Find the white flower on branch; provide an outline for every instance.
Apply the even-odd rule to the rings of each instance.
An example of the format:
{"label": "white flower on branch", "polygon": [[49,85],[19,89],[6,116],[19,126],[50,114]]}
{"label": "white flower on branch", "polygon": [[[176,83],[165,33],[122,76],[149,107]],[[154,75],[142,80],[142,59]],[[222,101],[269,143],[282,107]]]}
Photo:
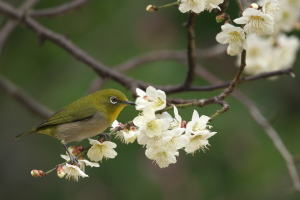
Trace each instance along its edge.
{"label": "white flower on branch", "polygon": [[181,116],[179,115],[178,110],[176,106],[174,106],[174,117],[175,117],[172,121],[170,125],[171,127],[175,127],[182,128],[186,126],[182,123],[185,123],[183,122]]}
{"label": "white flower on branch", "polygon": [[161,148],[148,148],[145,153],[148,158],[155,161],[161,169],[169,166],[169,164],[173,164],[177,162],[176,157],[177,156],[179,155],[178,151],[175,149],[163,147],[159,147]]}
{"label": "white flower on branch", "polygon": [[204,11],[206,4],[206,0],[181,0],[181,2],[179,6],[179,8],[180,12],[184,13],[189,12],[191,11],[195,13],[199,13],[203,11]]}
{"label": "white flower on branch", "polygon": [[284,34],[280,34],[277,38],[276,43],[276,45],[274,49],[275,52],[273,57],[278,59],[274,62],[278,63],[276,64],[273,70],[277,70],[284,69],[291,67],[293,67],[292,66],[296,59],[297,53],[299,49],[300,43],[299,38],[295,36],[288,36]]}
{"label": "white flower on branch", "polygon": [[211,131],[207,129],[212,127],[208,125],[207,124],[210,119],[208,116],[202,115],[200,118],[198,113],[195,109],[192,117],[192,121],[188,122],[187,124],[186,131],[186,135],[187,135],[189,139],[189,143],[186,145],[185,150],[188,153],[193,153],[199,149],[203,150],[205,149],[208,144],[209,146],[208,138],[209,138],[216,134],[216,132],[211,132]]}
{"label": "white flower on branch", "polygon": [[[122,130],[116,132],[115,134],[116,138],[118,138],[123,142],[126,144],[133,143],[137,138],[137,137],[139,134],[140,133],[135,126],[131,126],[128,128],[126,128]],[[112,130],[113,129],[117,127],[124,125],[122,124],[116,120],[115,120],[111,126],[112,126]]]}
{"label": "white flower on branch", "polygon": [[116,158],[114,157],[118,154],[117,153],[114,149],[117,145],[115,143],[108,141],[101,142],[97,140],[91,139],[89,137],[90,144],[92,145],[87,154],[87,155],[91,160],[96,162],[100,161],[104,158],[108,159],[109,158]]}
{"label": "white flower on branch", "polygon": [[284,31],[288,32],[293,30],[297,25],[299,23],[300,13],[299,11],[300,7],[300,1],[298,0],[282,0],[281,3],[281,5],[278,16],[276,19],[275,27],[276,31],[277,32]]}
{"label": "white flower on branch", "polygon": [[224,44],[229,44],[227,49],[227,53],[232,56],[234,56],[242,52],[242,50],[247,48],[247,43],[245,38],[245,34],[243,29],[239,27],[236,27],[228,23],[225,24],[221,26],[222,32],[221,31],[218,35],[217,33],[216,39],[219,43]]}
{"label": "white flower on branch", "polygon": [[134,125],[138,127],[140,132],[138,138],[141,136],[146,136],[152,138],[154,137],[161,136],[161,135],[163,131],[168,129],[169,127],[169,123],[168,119],[164,118],[157,118],[156,114],[155,116],[155,111],[149,106],[147,106],[143,111],[143,113],[139,116],[135,117],[133,121]]}
{"label": "white flower on branch", "polygon": [[214,9],[216,9],[221,10],[219,6],[217,6],[221,4],[225,1],[223,0],[208,0],[206,1],[206,5],[205,9],[210,12]]}
{"label": "white flower on branch", "polygon": [[[249,75],[254,75],[267,72],[272,72],[272,71],[285,69],[291,67],[295,61],[297,52],[299,48],[300,43],[298,38],[294,36],[289,37],[284,34],[280,34],[278,37],[274,37],[266,38],[257,36],[254,34],[250,34],[247,38],[248,45],[247,52],[246,60],[247,66],[244,72]],[[239,62],[239,57],[236,61]]]}
{"label": "white flower on branch", "polygon": [[263,0],[258,2],[259,5],[262,5],[262,9],[263,13],[271,15],[274,18],[272,19],[276,19],[278,16],[281,4],[278,0]]}
{"label": "white flower on branch", "polygon": [[[87,160],[83,159],[78,159],[78,162],[80,166],[80,168],[84,173],[85,169],[85,166],[96,167],[100,167],[99,163],[91,162]],[[70,157],[67,155],[61,155],[61,157],[67,161],[70,161]]]}
{"label": "white flower on branch", "polygon": [[146,92],[138,88],[137,87],[136,92],[138,96],[135,103],[137,104],[136,107],[137,110],[143,110],[146,106],[150,105],[153,110],[155,111],[164,109],[166,106],[166,96],[165,92],[161,90],[156,90],[154,87],[150,86],[149,86],[146,88]]}
{"label": "white flower on branch", "polygon": [[78,166],[74,165],[73,165],[66,163],[63,167],[64,172],[66,173],[65,178],[70,180],[71,178],[75,181],[78,182],[79,178],[79,177],[83,177],[84,178],[89,176],[83,172]]}
{"label": "white flower on branch", "polygon": [[[269,41],[265,38],[260,37],[255,34],[250,34],[248,35],[247,36],[247,41],[248,45],[246,55],[246,60],[247,66],[244,71],[247,74],[251,75],[255,75],[264,72],[268,72],[268,67],[270,67],[270,55],[272,55],[273,50],[271,46]],[[237,60],[237,65],[241,64],[240,63],[240,57],[238,57]]]}
{"label": "white flower on branch", "polygon": [[255,33],[262,36],[265,35],[271,35],[274,31],[274,19],[271,15],[263,13],[262,11],[254,9],[255,8],[248,8],[243,12],[243,16],[234,20],[235,23],[240,24],[245,24],[244,29],[246,33]]}

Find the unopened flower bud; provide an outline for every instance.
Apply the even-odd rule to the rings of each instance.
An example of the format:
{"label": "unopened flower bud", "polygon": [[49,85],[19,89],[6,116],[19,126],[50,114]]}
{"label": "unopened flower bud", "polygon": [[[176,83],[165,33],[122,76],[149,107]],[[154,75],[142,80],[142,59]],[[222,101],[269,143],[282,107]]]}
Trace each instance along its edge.
{"label": "unopened flower bud", "polygon": [[183,120],[181,123],[181,128],[186,128],[187,122],[188,121]]}
{"label": "unopened flower bud", "polygon": [[84,150],[83,146],[70,146],[68,149],[72,155],[73,154],[75,156],[77,156]]}
{"label": "unopened flower bud", "polygon": [[253,8],[257,10],[259,8],[258,4],[254,3],[253,2],[250,6],[250,8]]}
{"label": "unopened flower bud", "polygon": [[63,178],[66,174],[65,171],[62,166],[58,165],[57,168],[57,174],[59,178]]}
{"label": "unopened flower bud", "polygon": [[226,18],[226,13],[223,13],[217,16],[216,17],[216,22],[219,23],[223,22]]}
{"label": "unopened flower bud", "polygon": [[47,175],[41,170],[32,170],[31,173],[32,176],[35,177],[41,177]]}
{"label": "unopened flower bud", "polygon": [[150,12],[154,12],[158,10],[158,8],[154,5],[149,5],[146,7],[146,11]]}

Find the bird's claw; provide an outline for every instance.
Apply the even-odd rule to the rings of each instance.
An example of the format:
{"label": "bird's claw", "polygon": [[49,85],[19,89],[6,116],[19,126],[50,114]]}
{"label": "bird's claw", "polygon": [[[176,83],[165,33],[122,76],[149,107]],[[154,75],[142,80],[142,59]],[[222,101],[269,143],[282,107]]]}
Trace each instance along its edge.
{"label": "bird's claw", "polygon": [[72,165],[76,165],[76,166],[80,167],[80,166],[79,162],[77,158],[71,154],[70,158],[70,162]]}

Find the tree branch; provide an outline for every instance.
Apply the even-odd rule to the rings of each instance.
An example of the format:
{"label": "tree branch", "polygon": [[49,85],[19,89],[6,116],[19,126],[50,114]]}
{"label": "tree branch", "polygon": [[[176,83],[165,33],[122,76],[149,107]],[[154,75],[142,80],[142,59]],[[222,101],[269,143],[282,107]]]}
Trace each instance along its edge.
{"label": "tree branch", "polygon": [[196,51],[195,38],[195,34],[194,29],[195,21],[197,14],[193,12],[191,13],[190,14],[189,19],[187,25],[188,44],[187,50],[188,66],[188,72],[184,82],[183,83],[183,87],[185,88],[189,88],[194,80],[195,74],[194,72],[196,64],[195,51]]}
{"label": "tree branch", "polygon": [[243,50],[242,53],[241,57],[241,61],[239,69],[234,78],[232,82],[231,81],[229,85],[218,97],[220,100],[224,100],[233,92],[240,81],[240,78],[243,72],[245,67],[246,67],[246,50]]}
{"label": "tree branch", "polygon": [[[277,132],[271,125],[265,117],[264,117],[256,106],[254,102],[237,90],[235,90],[235,92],[231,95],[234,97],[241,103],[246,107],[248,108],[250,113],[253,118],[264,130],[268,136],[273,142],[275,147],[278,151],[285,161],[292,180],[294,188],[298,191],[300,191],[300,184],[299,175],[296,168],[294,159],[282,141]],[[198,66],[196,70],[196,73],[200,76],[204,78],[211,83],[222,81],[220,79],[216,77],[204,68]]]}
{"label": "tree branch", "polygon": [[20,89],[11,82],[1,75],[0,76],[0,89],[1,89],[6,93],[12,97],[14,99],[23,105],[29,110],[33,113],[43,118],[46,118],[53,114],[53,111],[52,111],[38,102],[28,95],[26,94]]}
{"label": "tree branch", "polygon": [[61,5],[53,8],[44,9],[32,11],[29,12],[29,15],[34,18],[52,17],[55,16],[61,15],[71,11],[76,10],[84,6],[89,0],[74,0],[74,1],[67,3]]}
{"label": "tree branch", "polygon": [[[8,20],[4,26],[2,28],[0,34],[0,55],[4,47],[5,43],[13,31],[14,31],[18,24],[18,22],[14,20]],[[40,0],[27,0],[18,8],[19,12],[24,12],[28,9],[30,8]]]}

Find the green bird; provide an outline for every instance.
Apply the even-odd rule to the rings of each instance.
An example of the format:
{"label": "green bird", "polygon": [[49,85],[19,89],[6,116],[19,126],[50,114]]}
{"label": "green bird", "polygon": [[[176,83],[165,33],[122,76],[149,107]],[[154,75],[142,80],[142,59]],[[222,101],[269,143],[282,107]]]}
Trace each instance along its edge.
{"label": "green bird", "polygon": [[92,137],[101,133],[105,130],[115,121],[122,110],[128,105],[137,105],[129,100],[121,91],[113,89],[106,89],[91,94],[76,101],[63,108],[30,130],[15,137],[14,139],[18,139],[24,136],[34,133],[40,133],[49,135],[60,140],[68,153],[72,163],[78,163],[77,159],[68,151],[66,144],[75,141],[80,141],[87,138]]}

